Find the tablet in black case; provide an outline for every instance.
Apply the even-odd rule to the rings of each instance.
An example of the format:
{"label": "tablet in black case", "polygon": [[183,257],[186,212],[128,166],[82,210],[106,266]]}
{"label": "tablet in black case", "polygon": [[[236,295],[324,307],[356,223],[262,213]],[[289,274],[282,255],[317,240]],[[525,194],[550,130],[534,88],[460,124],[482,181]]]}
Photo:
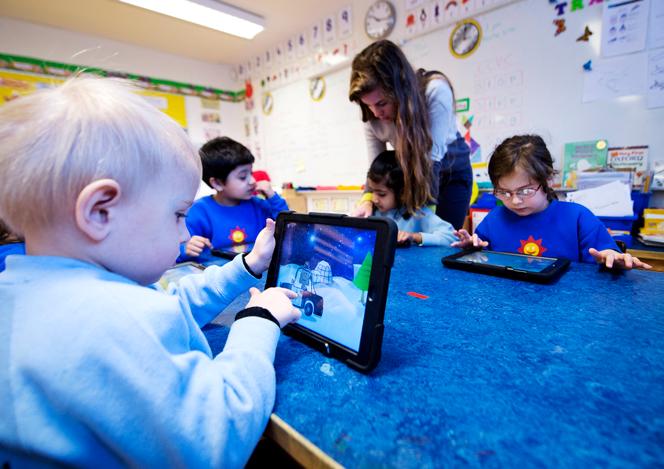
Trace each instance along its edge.
{"label": "tablet in black case", "polygon": [[284,328],[285,333],[328,355],[343,361],[348,365],[363,372],[372,370],[380,359],[383,330],[383,318],[396,243],[397,229],[393,220],[378,217],[356,218],[333,214],[281,212],[276,221],[276,245],[266,282],[266,287],[280,286],[294,291],[299,295],[292,302],[302,313],[301,319]]}
{"label": "tablet in black case", "polygon": [[498,252],[486,250],[475,250],[471,251],[464,251],[442,258],[443,264],[447,267],[481,273],[502,276],[522,280],[544,283],[552,281],[560,275],[570,264],[569,260],[561,258],[538,257],[511,253]]}

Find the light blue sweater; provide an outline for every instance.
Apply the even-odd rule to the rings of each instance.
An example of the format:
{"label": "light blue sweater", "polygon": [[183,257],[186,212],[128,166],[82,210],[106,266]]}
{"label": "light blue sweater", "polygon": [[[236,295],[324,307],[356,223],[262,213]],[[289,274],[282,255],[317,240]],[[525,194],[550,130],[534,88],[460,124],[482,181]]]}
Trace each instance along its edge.
{"label": "light blue sweater", "polygon": [[245,269],[240,255],[223,267],[211,266],[202,274],[185,277],[168,291],[138,285],[132,281],[82,261],[59,257],[11,256],[0,279],[0,462],[10,461],[12,467],[43,467],[51,464],[90,467],[243,467],[262,433],[274,404],[275,391],[274,354],[280,332],[276,324],[266,319],[251,316],[234,322],[223,352],[213,358],[200,326],[210,321],[239,294],[257,282]]}
{"label": "light blue sweater", "polygon": [[453,242],[457,240],[453,233],[454,229],[452,225],[440,218],[428,208],[425,207],[407,220],[402,217],[402,210],[394,209],[384,212],[375,211],[375,215],[390,218],[395,221],[399,230],[409,232],[422,234],[422,246],[448,246]]}

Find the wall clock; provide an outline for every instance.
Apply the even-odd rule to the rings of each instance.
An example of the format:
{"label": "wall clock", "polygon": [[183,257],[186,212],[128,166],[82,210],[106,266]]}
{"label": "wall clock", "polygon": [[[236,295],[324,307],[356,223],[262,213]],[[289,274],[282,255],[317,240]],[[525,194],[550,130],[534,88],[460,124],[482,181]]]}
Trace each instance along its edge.
{"label": "wall clock", "polygon": [[480,25],[475,19],[465,19],[457,24],[453,29],[450,35],[449,44],[450,51],[456,58],[465,58],[471,55],[478,47],[480,43],[482,35],[482,30]]}
{"label": "wall clock", "polygon": [[262,110],[265,115],[270,115],[273,109],[274,100],[272,94],[269,92],[267,92],[263,94],[262,99]]}
{"label": "wall clock", "polygon": [[364,26],[367,36],[375,40],[387,37],[392,31],[396,23],[396,11],[394,6],[389,0],[378,0],[369,6],[365,18]]}
{"label": "wall clock", "polygon": [[309,84],[309,93],[312,100],[316,102],[322,100],[325,94],[326,88],[326,83],[324,77],[315,77],[310,79]]}

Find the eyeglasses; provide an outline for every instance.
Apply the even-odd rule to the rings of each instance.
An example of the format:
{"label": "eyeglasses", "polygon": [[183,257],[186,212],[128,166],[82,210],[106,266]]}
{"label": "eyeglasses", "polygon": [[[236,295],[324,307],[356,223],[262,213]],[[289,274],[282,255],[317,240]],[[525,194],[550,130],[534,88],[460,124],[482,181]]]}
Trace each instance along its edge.
{"label": "eyeglasses", "polygon": [[539,185],[535,188],[528,187],[519,189],[515,191],[507,191],[499,189],[494,189],[494,195],[498,198],[504,200],[511,200],[515,195],[521,199],[527,199],[533,196],[538,192],[542,185]]}

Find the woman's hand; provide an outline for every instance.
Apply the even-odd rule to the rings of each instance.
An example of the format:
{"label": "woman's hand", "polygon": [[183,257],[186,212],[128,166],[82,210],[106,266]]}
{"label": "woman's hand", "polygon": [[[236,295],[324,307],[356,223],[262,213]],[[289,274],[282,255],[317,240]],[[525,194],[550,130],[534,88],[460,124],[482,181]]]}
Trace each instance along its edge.
{"label": "woman's hand", "polygon": [[212,249],[212,245],[209,239],[201,236],[195,235],[190,238],[185,247],[185,252],[187,256],[192,257],[198,257],[206,247]]}
{"label": "woman's hand", "polygon": [[359,203],[351,213],[351,216],[365,218],[371,216],[373,212],[373,202],[366,200],[368,201],[363,201]]}
{"label": "woman's hand", "polygon": [[590,247],[589,252],[595,259],[599,263],[609,268],[620,268],[626,270],[631,270],[633,267],[647,269],[651,269],[652,266],[641,261],[637,258],[628,253],[621,253],[611,249],[607,249],[600,251]]}
{"label": "woman's hand", "polygon": [[459,238],[459,241],[454,242],[449,246],[463,248],[471,247],[482,248],[487,247],[489,243],[480,239],[477,234],[470,235],[465,229],[461,229],[453,232],[456,237]]}
{"label": "woman's hand", "polygon": [[247,264],[255,274],[259,275],[266,270],[269,266],[275,246],[274,231],[275,233],[275,222],[271,219],[267,218],[266,221],[266,227],[260,231],[257,237],[252,250],[244,259]]}

